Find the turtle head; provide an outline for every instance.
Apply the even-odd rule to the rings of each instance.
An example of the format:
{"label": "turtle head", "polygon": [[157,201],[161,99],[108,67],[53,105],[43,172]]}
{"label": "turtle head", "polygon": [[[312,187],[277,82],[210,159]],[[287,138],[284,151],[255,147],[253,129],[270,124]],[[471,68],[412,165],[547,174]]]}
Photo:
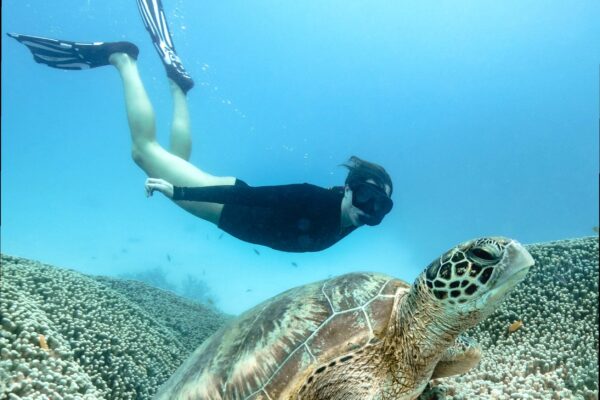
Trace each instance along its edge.
{"label": "turtle head", "polygon": [[517,241],[504,238],[481,238],[464,243],[452,249],[428,266],[416,283],[420,291],[426,291],[434,302],[450,313],[473,317],[472,324],[476,323],[490,314],[516,285],[524,279],[528,271],[534,264],[534,260],[526,249]]}

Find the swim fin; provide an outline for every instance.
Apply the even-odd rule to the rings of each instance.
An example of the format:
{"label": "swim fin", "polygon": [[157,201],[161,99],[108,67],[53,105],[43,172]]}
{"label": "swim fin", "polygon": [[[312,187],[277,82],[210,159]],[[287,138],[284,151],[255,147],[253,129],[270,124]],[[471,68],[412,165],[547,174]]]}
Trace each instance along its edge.
{"label": "swim fin", "polygon": [[145,26],[150,35],[154,45],[165,67],[168,77],[171,79],[186,93],[194,86],[194,82],[183,66],[182,62],[177,54],[169,31],[167,21],[163,9],[161,0],[137,0],[138,7]]}
{"label": "swim fin", "polygon": [[108,60],[110,55],[117,52],[124,52],[136,60],[139,53],[137,46],[129,42],[102,42],[84,43],[61,40],[11,33],[7,33],[7,35],[17,40],[29,48],[36,62],[45,64],[54,68],[70,70],[80,70],[104,66],[109,64]]}

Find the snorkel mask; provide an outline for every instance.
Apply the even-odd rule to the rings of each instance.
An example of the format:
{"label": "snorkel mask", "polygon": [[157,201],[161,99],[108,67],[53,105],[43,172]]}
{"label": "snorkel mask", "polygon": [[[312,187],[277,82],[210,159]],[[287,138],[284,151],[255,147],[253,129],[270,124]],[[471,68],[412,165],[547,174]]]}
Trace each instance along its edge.
{"label": "snorkel mask", "polygon": [[359,216],[359,221],[370,226],[379,225],[386,214],[390,212],[393,206],[393,202],[387,194],[384,189],[374,184],[363,182],[350,186],[352,193],[352,204],[366,214],[368,214]]}

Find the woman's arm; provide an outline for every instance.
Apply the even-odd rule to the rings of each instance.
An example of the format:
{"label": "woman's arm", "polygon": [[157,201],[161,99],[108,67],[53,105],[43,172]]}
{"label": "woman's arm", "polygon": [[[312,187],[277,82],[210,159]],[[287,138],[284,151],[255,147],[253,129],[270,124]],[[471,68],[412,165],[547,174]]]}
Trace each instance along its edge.
{"label": "woman's arm", "polygon": [[320,191],[324,196],[329,190],[308,184],[299,184],[253,187],[244,184],[197,187],[177,187],[161,179],[148,178],[146,182],[146,192],[149,197],[155,191],[159,191],[169,198],[176,201],[180,200],[206,202],[222,204],[231,204],[255,207],[288,207],[292,208],[299,207],[314,206],[319,197]]}

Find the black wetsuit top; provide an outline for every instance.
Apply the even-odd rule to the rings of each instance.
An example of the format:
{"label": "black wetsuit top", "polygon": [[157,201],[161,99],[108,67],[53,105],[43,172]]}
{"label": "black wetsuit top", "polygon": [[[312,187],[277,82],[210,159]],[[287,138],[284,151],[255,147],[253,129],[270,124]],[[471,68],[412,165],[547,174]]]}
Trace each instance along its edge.
{"label": "black wetsuit top", "polygon": [[341,228],[341,202],[344,195],[342,187],[327,189],[306,183],[286,185],[252,187],[237,179],[235,185],[228,186],[188,187],[175,187],[173,200],[182,200],[218,203],[224,205],[218,226],[225,231],[241,240],[270,247],[274,249],[290,252],[314,252],[328,248],[353,231],[356,227]]}

